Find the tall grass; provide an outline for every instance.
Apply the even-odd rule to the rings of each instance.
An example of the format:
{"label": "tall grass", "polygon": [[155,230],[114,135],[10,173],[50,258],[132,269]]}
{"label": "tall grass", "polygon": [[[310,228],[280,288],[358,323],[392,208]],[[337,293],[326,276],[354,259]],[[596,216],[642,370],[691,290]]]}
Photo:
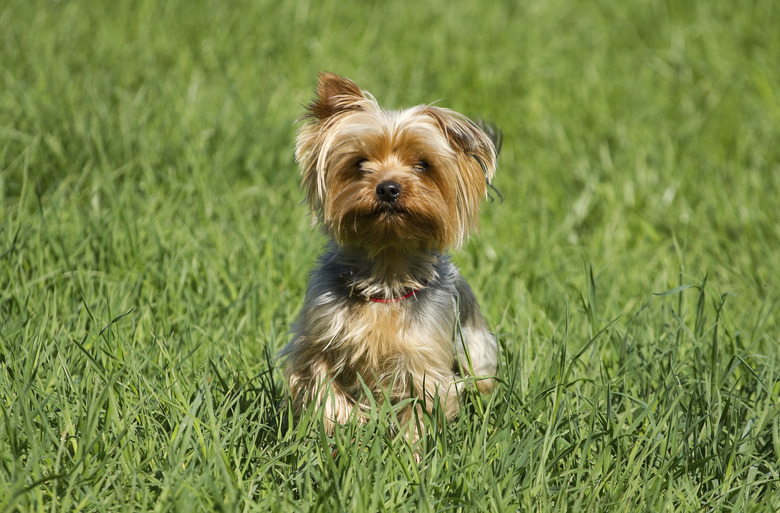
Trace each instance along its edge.
{"label": "tall grass", "polygon": [[[0,511],[412,511],[780,511],[780,365],[779,361],[780,191],[780,11],[772,1],[628,2],[250,2],[98,2],[9,0],[0,11]],[[308,273],[325,240],[309,223],[292,156],[295,125],[321,68],[348,75],[392,108],[434,101],[472,116],[493,120],[505,133],[496,183],[504,199],[484,205],[480,233],[455,258],[475,290],[502,347],[497,389],[488,396],[466,395],[461,416],[425,437],[420,456],[387,429],[394,412],[378,406],[365,426],[347,425],[328,437],[310,414],[296,422],[289,416],[275,359],[303,297]],[[436,427],[442,412],[421,420]]]}

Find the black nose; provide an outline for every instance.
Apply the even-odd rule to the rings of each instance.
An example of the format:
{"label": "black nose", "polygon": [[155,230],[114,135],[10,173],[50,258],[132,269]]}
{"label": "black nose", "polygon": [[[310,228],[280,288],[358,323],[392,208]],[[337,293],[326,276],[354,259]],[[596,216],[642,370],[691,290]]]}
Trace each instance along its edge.
{"label": "black nose", "polygon": [[380,201],[391,203],[397,201],[401,194],[402,188],[399,182],[387,180],[378,184],[376,188],[376,195]]}

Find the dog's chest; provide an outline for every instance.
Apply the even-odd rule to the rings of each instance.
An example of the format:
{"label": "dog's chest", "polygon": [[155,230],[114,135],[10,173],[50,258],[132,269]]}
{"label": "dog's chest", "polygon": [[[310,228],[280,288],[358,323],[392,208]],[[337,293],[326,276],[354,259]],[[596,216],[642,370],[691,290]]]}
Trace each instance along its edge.
{"label": "dog's chest", "polygon": [[416,355],[433,358],[438,360],[450,358],[454,352],[453,337],[456,326],[456,311],[454,298],[446,295],[437,296],[429,294],[423,297],[411,297],[402,301],[387,303],[379,303],[368,301],[353,302],[347,306],[346,324],[342,333],[344,349],[360,354],[379,365],[383,361],[403,359],[407,356]]}

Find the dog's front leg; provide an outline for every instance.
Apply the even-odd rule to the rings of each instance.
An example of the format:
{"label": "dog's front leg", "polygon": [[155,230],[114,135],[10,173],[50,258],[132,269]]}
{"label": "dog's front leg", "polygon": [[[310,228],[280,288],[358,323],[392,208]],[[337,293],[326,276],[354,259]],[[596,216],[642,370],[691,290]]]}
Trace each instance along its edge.
{"label": "dog's front leg", "polygon": [[332,433],[336,424],[345,424],[349,421],[354,409],[356,408],[354,399],[341,388],[331,367],[326,358],[315,360],[306,371],[288,373],[287,379],[296,415],[299,415],[309,407],[313,407],[315,417],[322,415],[324,427],[328,433]]}

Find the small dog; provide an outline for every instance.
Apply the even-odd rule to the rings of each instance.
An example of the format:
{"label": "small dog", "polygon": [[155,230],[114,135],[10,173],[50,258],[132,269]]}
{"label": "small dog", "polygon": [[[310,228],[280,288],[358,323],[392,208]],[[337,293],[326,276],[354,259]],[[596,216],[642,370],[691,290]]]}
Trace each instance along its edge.
{"label": "small dog", "polygon": [[[297,135],[296,154],[312,215],[331,239],[311,276],[302,310],[292,328],[293,338],[280,354],[295,415],[312,406],[322,413],[327,431],[352,419],[362,421],[370,404],[368,393],[379,403],[389,397],[393,404],[414,397],[397,411],[398,429],[413,424],[414,411],[431,410],[437,400],[450,420],[459,411],[459,395],[464,386],[475,385],[481,392],[491,391],[497,364],[497,345],[481,313],[472,290],[444,252],[462,245],[477,224],[479,208],[496,169],[498,146],[482,128],[459,114],[440,107],[422,105],[401,111],[383,111],[374,98],[350,80],[331,73],[320,73],[316,99],[307,107],[306,122]],[[420,434],[412,425],[409,437],[416,439]]]}

